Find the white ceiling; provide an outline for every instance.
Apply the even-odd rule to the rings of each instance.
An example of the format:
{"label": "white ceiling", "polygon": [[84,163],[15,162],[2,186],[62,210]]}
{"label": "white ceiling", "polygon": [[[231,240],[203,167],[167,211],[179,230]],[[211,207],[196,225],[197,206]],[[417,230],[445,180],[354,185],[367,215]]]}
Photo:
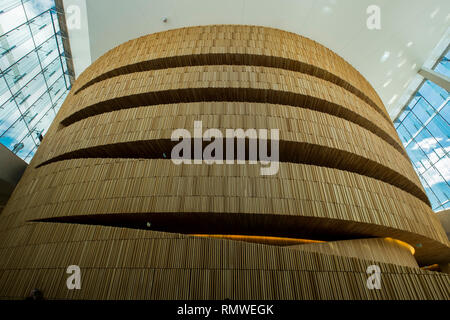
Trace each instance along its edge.
{"label": "white ceiling", "polygon": [[[78,5],[81,13],[81,29],[69,29],[69,33],[76,74],[77,75],[93,61],[110,49],[130,39],[147,34],[180,27],[213,24],[240,24],[269,26],[293,32],[311,38],[338,53],[366,77],[381,97],[392,117],[398,113],[399,105],[406,94],[410,94],[412,82],[423,64],[436,58],[448,44],[450,39],[450,0],[444,0],[126,0],[63,0],[66,11],[70,5]],[[369,16],[366,12],[368,5],[378,5],[381,10],[381,30],[369,30],[366,26],[366,21]],[[440,41],[440,49],[434,49]],[[167,17],[167,22],[163,23],[163,17]]]}

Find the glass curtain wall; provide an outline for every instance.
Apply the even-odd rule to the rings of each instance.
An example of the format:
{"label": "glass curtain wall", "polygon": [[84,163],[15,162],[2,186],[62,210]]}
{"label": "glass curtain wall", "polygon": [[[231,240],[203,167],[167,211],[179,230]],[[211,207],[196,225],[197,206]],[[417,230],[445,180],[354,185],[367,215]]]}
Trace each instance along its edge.
{"label": "glass curtain wall", "polygon": [[[450,105],[449,92],[427,79],[416,93],[414,97],[394,122],[395,127],[402,141],[431,202],[433,210],[438,211],[450,208],[450,160],[449,156],[450,148]],[[450,78],[450,50],[435,66],[434,71]]]}
{"label": "glass curtain wall", "polygon": [[68,92],[71,86],[66,63],[54,0],[0,0],[0,142],[28,163],[30,161]]}

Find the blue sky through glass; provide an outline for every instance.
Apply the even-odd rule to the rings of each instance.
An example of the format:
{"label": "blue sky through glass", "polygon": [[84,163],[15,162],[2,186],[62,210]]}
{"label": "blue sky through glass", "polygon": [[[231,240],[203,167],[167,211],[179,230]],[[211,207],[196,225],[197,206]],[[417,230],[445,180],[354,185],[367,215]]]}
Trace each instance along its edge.
{"label": "blue sky through glass", "polygon": [[0,6],[0,142],[26,161],[30,161],[39,145],[39,134],[44,135],[67,94],[70,87],[70,80],[67,74],[67,65],[65,59],[60,56],[64,51],[61,42],[57,14],[54,10],[54,0],[28,0],[24,1],[10,0],[1,0]]}
{"label": "blue sky through glass", "polygon": [[[449,155],[450,149],[450,104],[449,93],[444,89],[432,82],[427,80],[419,89],[415,96],[404,110],[394,122],[395,127],[404,145],[416,171],[425,189],[434,210],[437,211],[450,208],[450,159]],[[436,66],[434,70],[448,77],[450,76],[449,51],[440,61]]]}

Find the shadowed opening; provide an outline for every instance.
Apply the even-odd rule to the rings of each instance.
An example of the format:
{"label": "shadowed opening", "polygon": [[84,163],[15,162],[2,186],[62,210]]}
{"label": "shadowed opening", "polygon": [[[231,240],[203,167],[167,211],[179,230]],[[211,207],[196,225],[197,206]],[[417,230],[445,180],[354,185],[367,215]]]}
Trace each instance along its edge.
{"label": "shadowed opening", "polygon": [[219,101],[236,102],[244,102],[267,103],[300,107],[326,113],[352,122],[370,131],[391,145],[396,149],[407,159],[409,159],[401,144],[374,123],[358,114],[335,103],[314,97],[290,92],[263,89],[243,88],[190,88],[188,89],[180,89],[148,92],[132,95],[124,96],[99,102],[88,106],[72,114],[61,120],[61,124],[66,127],[74,123],[87,118],[112,111],[143,106],[152,106],[166,104],[196,102],[215,102]]}
{"label": "shadowed opening", "polygon": [[168,57],[161,58],[143,61],[116,68],[93,78],[75,91],[75,94],[101,81],[115,77],[132,73],[189,66],[220,65],[236,65],[259,66],[276,68],[308,74],[333,83],[343,88],[352,93],[367,103],[379,113],[387,120],[390,121],[389,117],[384,113],[380,107],[361,91],[343,79],[321,68],[295,60],[279,57],[250,54],[226,53],[222,54],[218,53],[214,54],[198,54]]}
{"label": "shadowed opening", "polygon": [[[307,164],[339,169],[359,174],[383,181],[401,189],[411,194],[430,206],[429,200],[421,188],[399,173],[379,163],[350,152],[314,144],[280,140],[278,144],[279,152],[278,162],[286,162]],[[81,158],[123,158],[162,159],[171,159],[172,150],[180,142],[167,139],[159,139],[157,140],[145,140],[104,145],[77,150],[57,156],[39,164],[37,168],[59,161]],[[244,157],[238,158],[238,139],[232,139],[234,148],[232,160],[250,160],[249,139],[245,139],[245,148]],[[181,154],[181,159],[202,159],[195,156],[195,139],[187,139],[191,148],[190,157]],[[272,155],[272,140],[266,140],[267,155]],[[225,139],[223,139],[224,156],[220,159],[226,159],[227,149]],[[211,143],[199,139],[203,150]],[[259,161],[268,159],[261,157],[259,152],[252,159]],[[271,165],[258,163],[259,167],[268,167]]]}

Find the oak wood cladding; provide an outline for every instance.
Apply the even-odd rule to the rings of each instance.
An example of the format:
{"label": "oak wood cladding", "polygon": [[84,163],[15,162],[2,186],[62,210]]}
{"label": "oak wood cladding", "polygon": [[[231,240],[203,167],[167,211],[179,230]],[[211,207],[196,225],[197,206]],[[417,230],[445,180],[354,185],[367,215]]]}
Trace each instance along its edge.
{"label": "oak wood cladding", "polygon": [[418,266],[411,251],[414,250],[407,245],[396,240],[387,238],[374,238],[370,239],[364,239],[337,241],[322,243],[315,243],[289,246],[299,250],[316,252],[356,258],[395,264],[413,268]]}
{"label": "oak wood cladding", "polygon": [[[449,275],[398,265],[349,257],[323,254],[306,250],[300,250],[235,241],[199,238],[145,230],[64,224],[47,224],[37,223],[21,226],[27,231],[15,230],[19,234],[28,234],[22,245],[11,248],[0,247],[0,254],[5,258],[0,260],[0,290],[3,298],[15,299],[24,297],[34,288],[39,288],[47,299],[250,299],[432,299],[449,299]],[[82,290],[68,290],[66,286],[66,266],[78,262],[82,272]],[[382,290],[368,290],[366,286],[367,277],[366,268],[373,263],[379,265],[383,273]],[[18,253],[23,259],[13,259]],[[47,259],[36,259],[36,255]]]}
{"label": "oak wood cladding", "polygon": [[[291,33],[265,27],[251,26],[238,26],[221,25],[178,29],[149,35],[129,41],[105,54],[103,59],[96,60],[92,67],[82,74],[74,86],[74,92],[78,92],[84,87],[101,80],[115,75],[139,71],[187,65],[234,64],[260,65],[277,67],[295,71],[301,71],[337,83],[342,87],[348,90],[352,87],[363,96],[368,95],[367,100],[371,100],[383,113],[387,114],[380,99],[367,81],[343,59],[330,50],[310,39]],[[189,58],[189,64],[182,61]]]}
{"label": "oak wood cladding", "polygon": [[305,74],[280,69],[249,66],[195,66],[142,72],[124,75],[120,77],[120,83],[116,77],[97,83],[76,95],[69,95],[67,99],[73,105],[71,109],[67,110],[61,123],[66,126],[87,117],[117,109],[134,107],[142,105],[151,105],[169,103],[212,101],[236,101],[261,102],[290,105],[316,110],[339,116],[356,123],[375,133],[402,151],[395,129],[391,123],[363,101],[335,84]]}
{"label": "oak wood cladding", "polygon": [[[379,97],[367,81],[343,59],[314,41],[281,30],[248,26],[206,26],[174,30],[141,37],[114,48],[91,65],[77,80],[0,217],[0,298],[21,299],[36,287],[49,299],[429,299],[449,299],[450,279],[448,275],[419,269],[418,265],[448,262],[450,255],[449,241],[426,196]],[[172,131],[181,127],[191,131],[196,120],[202,120],[203,129],[280,129],[280,160],[278,174],[261,177],[260,166],[248,163],[227,165],[214,164],[176,165],[170,159]],[[368,265],[378,264],[383,272],[383,290],[369,290],[366,285]],[[73,264],[81,266],[83,289],[70,291],[66,286],[66,268]],[[415,248],[414,255],[407,249],[408,245]],[[211,235],[224,235],[222,240]]]}
{"label": "oak wood cladding", "polygon": [[[306,144],[325,147],[322,157],[334,162],[328,155],[333,152],[344,151],[340,154],[336,154],[341,160],[341,166],[337,168],[364,173],[403,188],[427,202],[427,198],[415,172],[410,170],[410,161],[402,156],[397,150],[372,133],[350,122],[323,113],[286,106],[249,103],[216,103],[212,102],[154,106],[155,108],[128,109],[115,111],[82,120],[62,130],[61,137],[50,146],[54,149],[47,149],[44,159],[39,159],[41,165],[58,160],[91,156],[107,157],[114,154],[111,149],[114,144],[122,144],[120,150],[125,148],[124,144],[137,141],[141,144],[147,140],[149,145],[146,151],[136,155],[131,151],[125,151],[130,157],[155,158],[162,157],[163,152],[169,154],[173,143],[169,142],[171,134],[176,128],[186,128],[193,130],[194,120],[201,120],[205,129],[210,128],[224,129],[236,126],[245,130],[252,128],[258,129],[263,128],[269,129],[284,128],[280,133],[282,161],[296,162],[299,158],[308,163],[314,163],[310,158],[315,158],[315,163],[320,164],[318,153],[313,154]],[[368,160],[366,164],[360,158],[347,165],[342,162],[351,162],[350,158],[356,155]],[[167,145],[166,149],[159,149],[163,144]],[[289,152],[283,152],[283,146],[287,148]],[[136,144],[131,143],[130,148],[136,147]],[[292,153],[302,153],[298,157]],[[373,165],[374,160],[380,165]],[[144,150],[141,146],[138,150]]]}

